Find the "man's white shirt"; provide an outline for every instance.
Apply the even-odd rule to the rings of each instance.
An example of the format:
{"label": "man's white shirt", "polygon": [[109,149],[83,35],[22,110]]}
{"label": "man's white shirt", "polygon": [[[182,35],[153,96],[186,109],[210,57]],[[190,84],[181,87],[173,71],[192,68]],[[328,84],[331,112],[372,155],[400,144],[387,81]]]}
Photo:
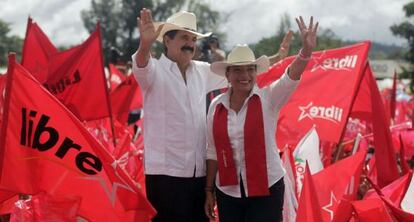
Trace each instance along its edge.
{"label": "man's white shirt", "polygon": [[205,176],[206,172],[205,162],[206,158],[206,94],[212,90],[226,87],[227,83],[226,79],[211,72],[210,69],[210,64],[198,61],[191,61],[186,73],[186,84],[177,65],[178,64],[168,59],[163,53],[159,60],[152,58],[151,57],[146,67],[138,68],[135,61],[136,54],[132,55],[133,67],[133,72],[142,90],[144,102],[144,158],[145,174],[158,175],[166,175],[180,177],[198,177]]}

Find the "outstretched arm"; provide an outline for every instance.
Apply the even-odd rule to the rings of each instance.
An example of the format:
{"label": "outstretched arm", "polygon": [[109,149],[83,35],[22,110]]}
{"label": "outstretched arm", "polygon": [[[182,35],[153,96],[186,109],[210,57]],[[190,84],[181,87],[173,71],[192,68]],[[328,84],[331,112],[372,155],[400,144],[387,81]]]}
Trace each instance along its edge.
{"label": "outstretched arm", "polygon": [[137,66],[141,68],[146,66],[150,57],[150,50],[152,45],[155,41],[161,31],[162,27],[162,25],[158,27],[156,31],[154,26],[151,11],[145,8],[140,11],[140,17],[137,18],[138,27],[140,35],[140,42],[137,54],[135,60]]}
{"label": "outstretched arm", "polygon": [[288,56],[290,44],[293,36],[293,33],[290,29],[285,35],[280,46],[278,53],[274,55],[269,57],[270,64],[272,65],[283,59]]}
{"label": "outstretched arm", "polygon": [[299,80],[311,57],[312,51],[316,46],[317,42],[317,35],[318,21],[314,26],[313,21],[313,17],[310,18],[310,22],[308,28],[306,25],[302,17],[296,18],[296,19],[300,32],[301,39],[302,43],[302,47],[299,52],[296,58],[291,65],[289,69],[289,77],[294,80]]}

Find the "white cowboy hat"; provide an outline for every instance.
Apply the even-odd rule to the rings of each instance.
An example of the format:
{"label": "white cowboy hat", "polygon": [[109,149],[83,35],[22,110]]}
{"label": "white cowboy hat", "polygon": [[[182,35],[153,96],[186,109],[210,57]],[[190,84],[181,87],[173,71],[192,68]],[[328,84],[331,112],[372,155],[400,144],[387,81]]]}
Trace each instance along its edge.
{"label": "white cowboy hat", "polygon": [[197,35],[197,39],[199,39],[210,36],[213,33],[209,32],[204,34],[197,32],[196,16],[192,13],[184,11],[181,11],[169,17],[166,22],[156,22],[154,23],[155,29],[156,31],[160,25],[164,25],[158,37],[157,36],[157,41],[162,42],[163,42],[163,37],[166,32],[173,30],[181,30],[189,32],[194,34]]}
{"label": "white cowboy hat", "polygon": [[248,65],[256,65],[257,70],[257,74],[260,74],[268,70],[269,66],[269,60],[267,56],[262,56],[256,59],[252,50],[246,45],[242,45],[238,44],[232,50],[227,57],[227,61],[213,62],[210,67],[211,71],[218,75],[225,76],[226,71],[227,67],[231,66]]}

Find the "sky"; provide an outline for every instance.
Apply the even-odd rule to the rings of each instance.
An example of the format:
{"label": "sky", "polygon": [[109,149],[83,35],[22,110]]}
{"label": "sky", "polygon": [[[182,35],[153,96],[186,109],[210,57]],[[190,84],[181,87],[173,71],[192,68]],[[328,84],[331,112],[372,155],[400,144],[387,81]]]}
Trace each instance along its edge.
{"label": "sky", "polygon": [[[221,29],[227,33],[227,47],[240,43],[253,43],[264,37],[269,37],[275,34],[282,14],[287,13],[292,17],[292,29],[297,31],[297,26],[294,21],[294,17],[301,15],[308,19],[312,15],[319,21],[321,29],[332,29],[339,38],[346,40],[371,40],[388,44],[405,45],[406,40],[393,36],[389,28],[391,25],[399,23],[405,19],[402,7],[410,0],[287,0],[283,1],[269,0],[206,0],[212,8],[229,15],[228,19],[221,24]],[[59,46],[65,46],[78,44],[87,38],[88,34],[80,18],[80,11],[90,8],[91,0],[0,0],[0,19],[10,23],[12,29],[11,33],[24,38],[28,14],[32,16],[54,43]]]}

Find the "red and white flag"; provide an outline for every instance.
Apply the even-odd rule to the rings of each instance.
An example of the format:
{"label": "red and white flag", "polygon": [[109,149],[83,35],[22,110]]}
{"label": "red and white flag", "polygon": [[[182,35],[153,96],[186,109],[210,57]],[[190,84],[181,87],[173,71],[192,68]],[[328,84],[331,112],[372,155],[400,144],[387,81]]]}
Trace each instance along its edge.
{"label": "red and white flag", "polygon": [[405,193],[404,197],[401,202],[401,207],[403,210],[412,214],[414,214],[414,177],[411,176],[411,179],[408,188]]}
{"label": "red and white flag", "polygon": [[314,174],[322,170],[323,166],[319,152],[319,138],[315,128],[313,126],[309,131],[301,140],[298,144],[293,153],[295,163],[296,175],[296,181],[297,193],[299,197],[300,195],[303,181],[306,162],[308,163],[310,170],[310,174]]}
{"label": "red and white flag", "polygon": [[315,185],[316,191],[320,205],[322,214],[324,221],[332,221],[338,209],[341,199],[351,200],[355,200],[359,185],[360,177],[365,157],[365,151],[360,151],[354,155],[350,156],[331,165],[320,172],[312,176]]}
{"label": "red and white flag", "polygon": [[[367,60],[368,51],[370,46],[369,42],[361,43],[341,48],[314,52],[310,61],[302,75],[300,83],[288,102],[281,111],[279,117],[277,133],[277,137],[278,147],[283,147],[287,144],[295,146],[311,127],[315,125],[321,141],[326,141],[339,143],[353,100],[355,96],[357,87],[364,71]],[[261,86],[266,85],[278,79],[295,57],[290,57],[274,65],[268,72],[258,76],[257,82]]]}
{"label": "red and white flag", "polygon": [[284,199],[283,208],[283,221],[288,222],[295,221],[297,213],[298,203],[296,184],[296,175],[293,155],[289,147],[286,147],[284,151],[283,158],[283,165],[286,171],[286,173],[283,178],[285,185]]}

